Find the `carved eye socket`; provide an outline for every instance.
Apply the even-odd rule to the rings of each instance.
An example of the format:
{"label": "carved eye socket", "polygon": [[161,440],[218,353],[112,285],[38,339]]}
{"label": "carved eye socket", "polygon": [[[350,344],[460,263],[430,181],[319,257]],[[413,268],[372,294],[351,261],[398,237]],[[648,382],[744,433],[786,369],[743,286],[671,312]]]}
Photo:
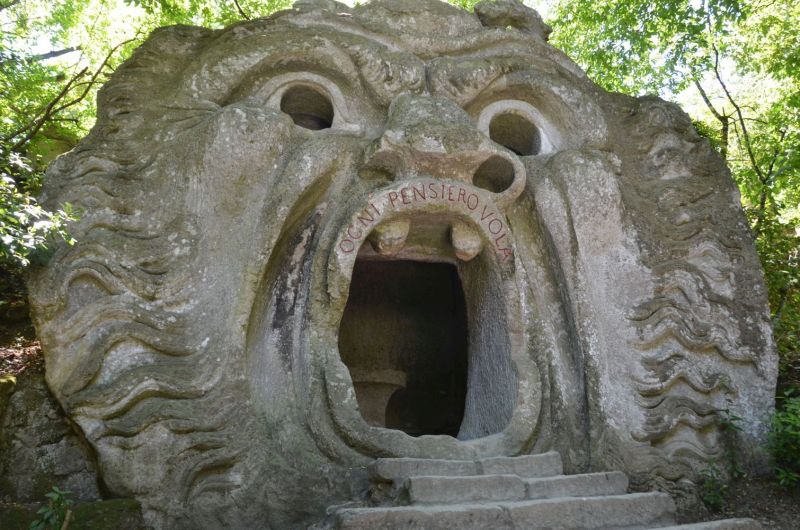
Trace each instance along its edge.
{"label": "carved eye socket", "polygon": [[509,149],[519,156],[537,155],[541,149],[541,139],[539,131],[535,124],[519,114],[512,112],[505,112],[495,115],[491,120],[489,126],[489,136],[495,142]]}
{"label": "carved eye socket", "polygon": [[530,156],[550,153],[556,150],[561,144],[561,136],[557,128],[536,108],[524,101],[510,99],[497,101],[483,108],[478,117],[478,127],[494,141],[510,150],[519,156]]}
{"label": "carved eye socket", "polygon": [[318,90],[306,85],[295,85],[285,90],[280,101],[280,110],[290,116],[296,125],[311,130],[319,130],[331,128],[334,118],[334,108],[330,98]]}
{"label": "carved eye socket", "polygon": [[247,98],[252,101],[261,102],[265,107],[281,112],[290,117],[297,126],[313,131],[334,131],[359,134],[363,133],[363,127],[359,118],[350,110],[348,102],[338,85],[326,77],[310,72],[292,72],[271,78],[258,88]]}

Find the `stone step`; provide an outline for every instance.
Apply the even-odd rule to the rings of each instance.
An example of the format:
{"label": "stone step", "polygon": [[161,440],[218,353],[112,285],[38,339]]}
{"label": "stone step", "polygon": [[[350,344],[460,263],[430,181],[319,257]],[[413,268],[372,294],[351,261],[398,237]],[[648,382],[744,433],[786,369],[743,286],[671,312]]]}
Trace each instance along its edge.
{"label": "stone step", "polygon": [[628,478],[624,473],[617,471],[613,472],[604,472],[585,474],[560,476],[547,478],[526,480],[526,498],[533,499],[563,497],[577,497],[581,496],[588,497],[610,495],[621,495],[626,493],[628,488]]}
{"label": "stone step", "polygon": [[516,475],[486,475],[459,477],[427,476],[415,476],[407,479],[406,484],[410,502],[414,504],[457,503],[499,501],[517,501],[521,500],[562,497],[617,495],[627,492],[628,482],[626,475],[620,472],[608,472],[566,476],[563,475],[536,479],[523,479]]}
{"label": "stone step", "polygon": [[499,502],[480,504],[420,505],[400,507],[343,509],[337,512],[335,524],[337,529],[368,530],[396,530],[405,529],[450,530],[456,528],[460,530],[547,529],[618,529],[636,527],[661,527],[674,524],[675,505],[669,495],[658,492],[613,496],[546,499],[515,502]]}
{"label": "stone step", "polygon": [[512,457],[500,457],[488,458],[475,461],[407,458],[382,458],[371,463],[368,467],[371,476],[374,480],[385,481],[403,480],[415,476],[463,476],[486,475],[516,475],[523,478],[538,478],[563,474],[563,466],[559,452],[549,452],[540,454]]}
{"label": "stone step", "polygon": [[522,478],[516,475],[482,475],[461,477],[426,476],[412,477],[406,480],[406,487],[410,503],[415,504],[451,504],[494,501],[514,501],[526,499],[526,485]]}
{"label": "stone step", "polygon": [[698,523],[679,525],[659,528],[659,530],[763,530],[763,526],[758,521],[751,519],[726,519],[722,520],[712,521]]}

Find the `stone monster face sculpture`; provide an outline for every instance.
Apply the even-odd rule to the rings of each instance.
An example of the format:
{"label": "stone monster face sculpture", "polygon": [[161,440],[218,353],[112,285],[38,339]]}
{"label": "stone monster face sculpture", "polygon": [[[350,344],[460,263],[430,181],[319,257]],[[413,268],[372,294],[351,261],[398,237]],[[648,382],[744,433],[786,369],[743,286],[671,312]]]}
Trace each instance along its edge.
{"label": "stone monster face sculpture", "polygon": [[757,444],[772,403],[776,367],[760,270],[735,188],[724,165],[677,107],[654,98],[635,99],[602,91],[545,39],[549,30],[535,13],[514,1],[480,4],[475,15],[435,1],[383,0],[352,9],[334,2],[300,2],[291,10],[217,31],[186,27],[158,29],[100,92],[98,123],[82,144],[51,166],[44,195],[45,204],[75,203],[84,213],[72,229],[78,244],[63,248],[31,278],[32,304],[45,352],[48,384],[97,453],[103,480],[112,494],[139,497],[152,525],[173,528],[301,527],[322,518],[326,506],[356,497],[365,486],[365,465],[378,456],[466,458],[560,450],[568,470],[624,469],[638,488],[690,489],[695,470],[724,451],[716,421],[722,408],[742,417],[741,445]]}

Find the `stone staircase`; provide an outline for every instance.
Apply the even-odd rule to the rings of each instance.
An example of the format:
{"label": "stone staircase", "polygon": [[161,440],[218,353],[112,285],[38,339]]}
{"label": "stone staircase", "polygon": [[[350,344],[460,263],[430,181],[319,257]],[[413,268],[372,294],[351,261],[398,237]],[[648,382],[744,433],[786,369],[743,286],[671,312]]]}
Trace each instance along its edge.
{"label": "stone staircase", "polygon": [[380,506],[368,507],[343,506],[333,509],[328,524],[332,528],[365,530],[392,529],[457,530],[478,529],[635,529],[655,528],[693,530],[746,530],[762,528],[757,522],[749,519],[732,519],[688,525],[675,526],[675,506],[669,494],[658,492],[627,494],[628,480],[623,472],[606,472],[564,476],[561,456],[555,452],[529,456],[489,458],[471,461],[396,458],[378,459],[369,466],[373,497]]}

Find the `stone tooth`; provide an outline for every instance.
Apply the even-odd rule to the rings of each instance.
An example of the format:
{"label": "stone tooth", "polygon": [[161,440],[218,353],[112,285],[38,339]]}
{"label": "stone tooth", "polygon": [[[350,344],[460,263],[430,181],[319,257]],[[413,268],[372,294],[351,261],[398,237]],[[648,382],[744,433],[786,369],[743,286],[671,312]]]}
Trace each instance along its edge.
{"label": "stone tooth", "polygon": [[479,234],[474,228],[463,222],[454,222],[451,228],[451,241],[455,250],[456,257],[464,261],[469,261],[479,254],[482,249],[483,242]]}
{"label": "stone tooth", "polygon": [[401,250],[405,244],[408,234],[411,222],[407,219],[399,219],[382,223],[373,230],[369,237],[370,243],[374,250],[380,254],[386,256],[392,256]]}

